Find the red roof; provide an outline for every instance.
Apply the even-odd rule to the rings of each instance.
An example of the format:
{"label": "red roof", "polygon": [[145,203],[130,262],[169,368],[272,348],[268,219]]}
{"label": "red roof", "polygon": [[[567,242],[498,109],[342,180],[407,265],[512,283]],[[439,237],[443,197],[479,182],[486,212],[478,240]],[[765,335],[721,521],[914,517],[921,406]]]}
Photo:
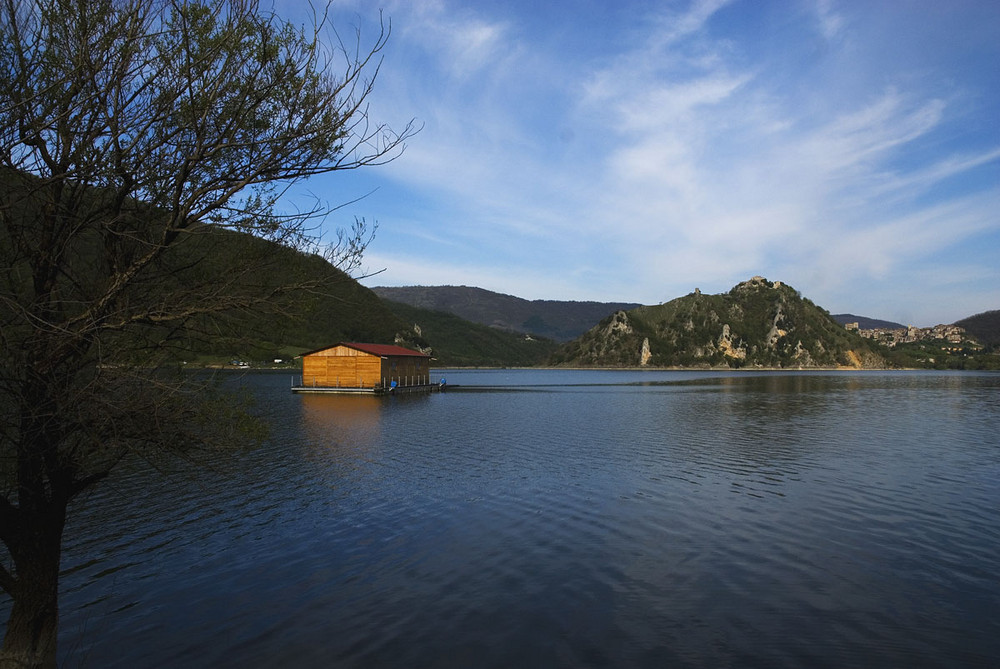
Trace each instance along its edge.
{"label": "red roof", "polygon": [[430,358],[430,355],[402,347],[393,345],[339,342],[340,343],[318,349],[301,354],[301,357],[339,346],[343,346],[374,355],[385,357],[393,356],[398,357],[415,357]]}

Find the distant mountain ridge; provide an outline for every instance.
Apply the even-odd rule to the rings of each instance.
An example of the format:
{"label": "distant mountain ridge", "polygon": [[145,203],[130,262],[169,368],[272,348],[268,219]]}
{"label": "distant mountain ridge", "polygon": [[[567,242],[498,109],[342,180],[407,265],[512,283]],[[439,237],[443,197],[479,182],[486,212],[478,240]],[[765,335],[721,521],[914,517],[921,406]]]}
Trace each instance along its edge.
{"label": "distant mountain ridge", "polygon": [[435,365],[446,366],[525,367],[543,364],[558,345],[554,340],[535,337],[493,328],[466,320],[446,312],[415,307],[398,302],[382,300],[383,304],[398,318],[410,324],[410,329],[397,335],[397,340],[406,346],[406,340],[416,338],[431,347],[422,349],[434,355]]}
{"label": "distant mountain ridge", "polygon": [[908,327],[899,323],[850,314],[835,314],[830,317],[842,325],[857,322],[861,330],[884,329],[900,329]]}
{"label": "distant mountain ridge", "polygon": [[698,291],[663,304],[618,311],[577,339],[561,347],[550,360],[553,364],[591,366],[655,366],[816,368],[825,367],[881,368],[889,364],[871,343],[837,323],[827,312],[800,295],[795,289],[779,281],[772,282],[758,276],[737,285],[727,293],[707,296]]}
{"label": "distant mountain ridge", "polygon": [[536,335],[562,342],[568,341],[584,333],[595,324],[615,311],[632,309],[642,305],[637,303],[615,302],[536,300],[532,301],[475,287],[459,286],[409,286],[405,287],[375,287],[370,290],[383,299],[425,309],[453,314],[465,320],[502,330]]}

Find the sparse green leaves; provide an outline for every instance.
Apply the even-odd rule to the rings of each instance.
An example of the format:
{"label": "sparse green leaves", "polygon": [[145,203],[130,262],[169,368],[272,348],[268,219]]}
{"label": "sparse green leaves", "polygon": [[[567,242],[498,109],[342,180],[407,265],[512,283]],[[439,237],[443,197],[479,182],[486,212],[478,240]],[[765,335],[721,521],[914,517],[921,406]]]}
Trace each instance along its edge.
{"label": "sparse green leaves", "polygon": [[338,44],[347,66],[341,69],[320,40],[325,24],[308,33],[265,11],[253,0],[160,3],[153,0],[20,3],[4,0],[0,72],[7,84],[0,86],[0,159],[9,167],[54,180],[72,179],[76,184],[116,188],[120,200],[137,199],[170,214],[173,227],[185,227],[191,220],[204,220],[219,211],[242,211],[238,228],[251,229],[253,216],[269,216],[275,198],[257,195],[276,182],[288,185],[319,173],[385,162],[396,156],[414,129],[410,125],[398,133],[369,119],[365,102],[377,73],[379,55],[389,35],[383,30],[364,57],[352,57]]}

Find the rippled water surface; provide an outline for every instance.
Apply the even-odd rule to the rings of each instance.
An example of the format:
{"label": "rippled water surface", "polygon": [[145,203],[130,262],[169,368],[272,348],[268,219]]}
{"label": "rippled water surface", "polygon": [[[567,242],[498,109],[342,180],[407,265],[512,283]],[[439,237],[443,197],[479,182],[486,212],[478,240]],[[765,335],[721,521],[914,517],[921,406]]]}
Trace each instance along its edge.
{"label": "rippled water surface", "polygon": [[125,471],[79,504],[67,533],[60,651],[67,667],[343,667],[995,666],[1000,647],[1000,375],[913,373],[722,373],[567,371],[446,371],[451,389],[443,393],[380,398],[291,395],[287,375],[251,375],[243,379],[272,417],[272,438],[265,448],[215,459],[213,467],[163,477],[138,467]]}

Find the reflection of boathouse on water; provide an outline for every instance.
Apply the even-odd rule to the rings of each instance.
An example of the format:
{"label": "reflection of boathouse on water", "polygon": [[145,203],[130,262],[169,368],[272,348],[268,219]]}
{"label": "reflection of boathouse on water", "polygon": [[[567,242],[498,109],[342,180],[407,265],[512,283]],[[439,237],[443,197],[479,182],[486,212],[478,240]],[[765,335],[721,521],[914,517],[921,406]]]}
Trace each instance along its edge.
{"label": "reflection of boathouse on water", "polygon": [[400,391],[429,390],[439,387],[430,383],[430,355],[394,345],[355,343],[340,343],[302,354],[302,377],[300,386],[292,386],[293,392],[344,393],[359,392],[375,394]]}

